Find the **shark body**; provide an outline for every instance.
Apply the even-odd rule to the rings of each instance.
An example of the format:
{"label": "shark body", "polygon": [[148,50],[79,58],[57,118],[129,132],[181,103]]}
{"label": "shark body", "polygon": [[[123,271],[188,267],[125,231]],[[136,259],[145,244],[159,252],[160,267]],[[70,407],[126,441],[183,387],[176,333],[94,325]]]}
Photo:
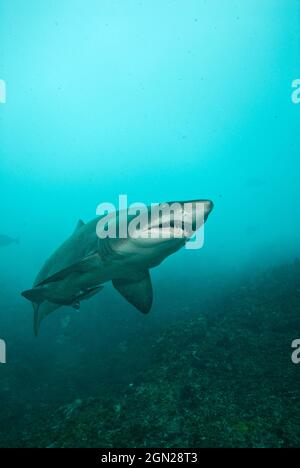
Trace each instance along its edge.
{"label": "shark body", "polygon": [[[139,227],[147,234],[158,234],[155,236],[151,235],[140,238],[99,238],[97,234],[98,217],[86,224],[79,220],[74,232],[53,254],[45,263],[35,280],[32,289],[22,292],[23,296],[33,303],[34,315],[34,331],[37,336],[42,319],[62,306],[70,306],[76,309],[80,307],[81,301],[88,299],[102,290],[104,283],[111,281],[120,294],[141,312],[146,314],[150,311],[153,298],[152,285],[149,270],[158,265],[167,257],[183,247],[191,234],[191,230],[186,234],[182,225],[182,218],[187,203],[202,204],[204,215],[202,225],[206,220],[213,207],[213,203],[208,200],[199,200],[190,202],[172,202],[176,208],[171,212],[162,214]],[[201,223],[197,218],[197,209],[192,216],[191,224],[196,223],[198,229]],[[182,236],[177,235],[182,229]]]}
{"label": "shark body", "polygon": [[19,239],[17,238],[13,238],[9,236],[1,234],[0,235],[0,247],[5,247],[12,244],[19,244]]}

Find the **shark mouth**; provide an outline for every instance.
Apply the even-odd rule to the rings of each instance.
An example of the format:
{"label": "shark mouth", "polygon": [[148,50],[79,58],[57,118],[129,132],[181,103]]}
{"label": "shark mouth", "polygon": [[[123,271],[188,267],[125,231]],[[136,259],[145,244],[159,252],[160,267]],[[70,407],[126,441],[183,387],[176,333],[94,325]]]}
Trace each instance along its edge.
{"label": "shark mouth", "polygon": [[155,226],[151,226],[145,229],[142,233],[146,233],[153,238],[169,237],[172,238],[187,238],[191,236],[193,232],[191,224],[180,220],[176,221],[172,220],[168,222],[162,222]]}

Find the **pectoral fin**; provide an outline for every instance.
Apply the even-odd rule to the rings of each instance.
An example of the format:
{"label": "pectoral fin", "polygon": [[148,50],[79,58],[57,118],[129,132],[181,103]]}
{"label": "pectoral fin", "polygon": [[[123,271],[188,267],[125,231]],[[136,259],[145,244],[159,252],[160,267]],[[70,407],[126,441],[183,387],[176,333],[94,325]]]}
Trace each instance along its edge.
{"label": "pectoral fin", "polygon": [[84,258],[80,261],[52,275],[38,284],[38,286],[42,286],[49,283],[53,282],[57,282],[63,280],[71,274],[76,273],[82,274],[90,271],[95,268],[99,267],[101,261],[97,253]]}
{"label": "pectoral fin", "polygon": [[44,300],[43,289],[38,287],[28,290],[22,292],[21,295],[30,301],[36,304],[41,304]]}
{"label": "pectoral fin", "polygon": [[140,278],[132,280],[133,279],[117,279],[113,280],[113,285],[117,290],[126,300],[140,311],[146,315],[150,310],[152,305],[153,297],[152,285],[150,275],[148,271],[144,272]]}

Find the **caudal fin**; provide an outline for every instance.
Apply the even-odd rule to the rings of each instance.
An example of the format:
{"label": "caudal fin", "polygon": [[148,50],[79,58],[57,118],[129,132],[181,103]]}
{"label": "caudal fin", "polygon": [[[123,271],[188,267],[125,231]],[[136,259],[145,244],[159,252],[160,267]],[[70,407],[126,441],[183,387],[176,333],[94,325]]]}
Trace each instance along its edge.
{"label": "caudal fin", "polygon": [[37,338],[39,330],[40,325],[39,310],[39,305],[33,303],[34,315],[34,333]]}
{"label": "caudal fin", "polygon": [[40,304],[33,303],[34,315],[34,332],[35,336],[37,336],[39,332],[41,324],[45,317],[61,307],[61,305],[49,302],[47,300]]}
{"label": "caudal fin", "polygon": [[41,315],[39,312],[40,306],[44,301],[43,292],[42,288],[35,288],[21,292],[22,296],[31,301],[33,306],[34,312],[34,333],[36,337],[38,334],[40,324],[42,317],[41,319]]}

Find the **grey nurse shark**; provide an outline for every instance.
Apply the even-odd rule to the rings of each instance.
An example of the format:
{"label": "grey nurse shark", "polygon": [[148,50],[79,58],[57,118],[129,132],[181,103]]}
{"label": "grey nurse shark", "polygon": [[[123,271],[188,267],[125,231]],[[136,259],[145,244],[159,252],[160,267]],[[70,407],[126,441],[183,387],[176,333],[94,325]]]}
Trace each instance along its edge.
{"label": "grey nurse shark", "polygon": [[[78,309],[82,300],[86,300],[101,291],[104,283],[111,281],[116,290],[130,303],[143,313],[148,313],[151,309],[153,297],[151,280],[149,270],[158,265],[167,257],[182,248],[192,235],[207,219],[213,207],[213,203],[208,200],[195,200],[183,202],[174,202],[158,205],[159,209],[154,217],[149,206],[147,219],[144,223],[140,222],[139,228],[143,236],[112,237],[100,238],[97,232],[98,222],[104,218],[99,217],[85,224],[79,221],[74,232],[53,254],[46,262],[34,281],[33,288],[22,293],[25,298],[32,302],[34,313],[34,329],[37,336],[42,319],[62,306],[69,306]],[[117,227],[123,212],[116,212],[115,223]],[[182,220],[186,218],[188,213],[189,225],[187,230]],[[127,217],[127,224],[135,219],[133,215]],[[171,210],[163,210],[166,205],[175,207]],[[199,213],[198,209],[199,205],[203,206]],[[188,206],[190,212],[186,212]]]}
{"label": "grey nurse shark", "polygon": [[19,242],[20,242],[18,238],[13,238],[9,236],[1,234],[0,235],[0,247],[4,247],[8,246],[12,244],[19,244]]}

